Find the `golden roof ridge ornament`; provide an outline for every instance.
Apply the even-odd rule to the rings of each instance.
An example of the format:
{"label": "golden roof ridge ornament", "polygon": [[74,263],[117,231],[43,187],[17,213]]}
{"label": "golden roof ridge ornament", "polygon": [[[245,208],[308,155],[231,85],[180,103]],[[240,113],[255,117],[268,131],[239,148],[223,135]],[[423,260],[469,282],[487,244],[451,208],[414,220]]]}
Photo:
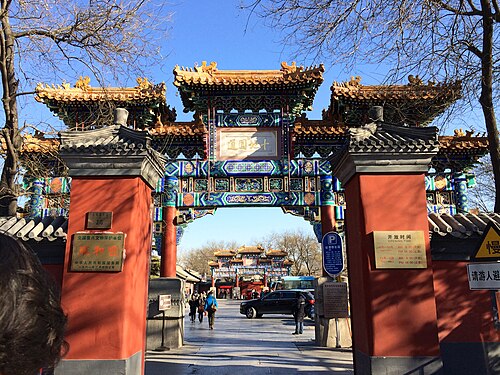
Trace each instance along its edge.
{"label": "golden roof ridge ornament", "polygon": [[196,64],[194,69],[199,73],[205,73],[212,74],[213,72],[217,71],[217,63],[213,61],[208,65],[207,66],[207,61],[202,61],[202,65],[200,66],[199,66]]}
{"label": "golden roof ridge ornament", "polygon": [[137,84],[138,85],[134,87],[137,88],[141,90],[147,90],[153,88],[154,85],[145,77],[138,77],[136,80]]}
{"label": "golden roof ridge ornament", "polygon": [[281,68],[280,70],[287,74],[299,72],[301,72],[305,69],[304,68],[303,66],[297,66],[296,62],[294,61],[293,60],[292,65],[287,65],[289,64],[285,61],[284,60],[281,64]]}
{"label": "golden roof ridge ornament", "polygon": [[80,76],[78,80],[76,82],[74,86],[74,87],[82,90],[85,91],[89,88],[90,88],[90,77],[86,76]]}

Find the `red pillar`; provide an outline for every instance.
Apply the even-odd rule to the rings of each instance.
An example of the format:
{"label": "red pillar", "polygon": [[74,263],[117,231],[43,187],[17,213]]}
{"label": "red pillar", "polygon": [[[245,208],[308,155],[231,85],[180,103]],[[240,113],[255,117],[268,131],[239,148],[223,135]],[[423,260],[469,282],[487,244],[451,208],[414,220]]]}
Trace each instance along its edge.
{"label": "red pillar", "polygon": [[[406,128],[377,122],[358,128],[349,129],[348,146],[332,159],[332,173],[339,178],[345,188],[347,212],[346,217],[347,254],[353,337],[353,349],[355,372],[362,374],[440,373],[442,366],[439,346],[437,322],[424,177],[433,157],[437,152],[437,128]],[[426,257],[425,268],[415,268],[409,264],[407,268],[375,268],[374,231],[392,231],[396,235],[411,231],[419,231],[423,234]]]}
{"label": "red pillar", "polygon": [[321,207],[321,217],[322,233],[323,237],[326,233],[333,231],[336,231],[335,219],[334,206],[332,205],[324,205],[322,206]]}
{"label": "red pillar", "polygon": [[[423,175],[356,175],[345,185],[348,214],[346,215],[349,274],[351,292],[352,315],[355,326],[353,330],[356,352],[371,357],[439,357],[439,349],[436,312],[429,240],[424,179]],[[424,269],[375,269],[373,231],[424,231],[428,266]]]}
{"label": "red pillar", "polygon": [[[151,245],[151,189],[140,177],[118,178],[76,178],[72,179],[70,213],[62,289],[62,304],[68,316],[68,327],[66,338],[70,347],[69,353],[59,367],[61,374],[68,373],[76,374],[95,373],[92,369],[98,368],[100,363],[106,363],[108,373],[118,373],[120,363],[139,360],[143,367],[145,349],[146,305],[140,301],[146,301],[148,286],[149,260]],[[121,273],[70,272],[70,260],[72,249],[72,236],[76,232],[85,230],[86,213],[93,211],[109,211],[113,213],[111,232],[122,232],[126,234],[125,243],[126,257]]]}
{"label": "red pillar", "polygon": [[164,224],[162,244],[162,249],[160,269],[160,277],[176,277],[177,249],[176,226],[173,224],[176,216],[176,208],[168,206],[163,208],[163,220]]}
{"label": "red pillar", "polygon": [[[151,251],[152,231],[151,193],[158,180],[164,173],[165,158],[148,146],[148,135],[144,132],[136,131],[117,125],[90,131],[75,131],[61,132],[60,154],[66,163],[72,180],[70,198],[70,213],[62,285],[62,305],[68,316],[68,327],[66,337],[70,348],[68,354],[54,370],[57,375],[117,374],[136,375],[144,373],[144,364],[146,329],[146,302],[148,297],[149,263]],[[74,236],[76,232],[88,232],[88,251],[107,251],[109,256],[113,256],[114,250],[98,248],[92,237],[93,232],[125,233],[122,270],[111,272],[84,272],[71,270]],[[111,222],[102,229],[92,229],[86,220],[88,212],[112,212]],[[141,147],[131,148],[131,143]],[[102,139],[107,140],[103,146]]]}

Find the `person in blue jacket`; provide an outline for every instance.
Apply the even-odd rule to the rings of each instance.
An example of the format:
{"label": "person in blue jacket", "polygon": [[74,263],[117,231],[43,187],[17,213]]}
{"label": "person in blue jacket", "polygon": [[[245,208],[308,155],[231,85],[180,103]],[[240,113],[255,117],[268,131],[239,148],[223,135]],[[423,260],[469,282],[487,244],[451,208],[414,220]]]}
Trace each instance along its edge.
{"label": "person in blue jacket", "polygon": [[218,308],[218,304],[216,299],[212,291],[209,291],[208,295],[205,302],[204,308],[208,315],[209,328],[214,330],[215,313]]}

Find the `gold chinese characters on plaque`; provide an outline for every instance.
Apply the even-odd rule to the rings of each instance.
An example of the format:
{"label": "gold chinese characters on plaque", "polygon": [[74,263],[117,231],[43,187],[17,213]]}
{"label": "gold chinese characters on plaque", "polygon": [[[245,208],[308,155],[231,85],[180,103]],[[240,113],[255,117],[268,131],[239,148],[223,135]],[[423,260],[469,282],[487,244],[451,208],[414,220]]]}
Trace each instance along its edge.
{"label": "gold chinese characters on plaque", "polygon": [[423,268],[427,268],[427,262],[424,235],[424,231],[373,231],[374,239],[375,263],[376,269]]}
{"label": "gold chinese characters on plaque", "polygon": [[123,263],[123,256],[125,233],[98,233],[75,232],[73,239],[72,253],[70,271],[99,272],[118,272],[122,271]]}

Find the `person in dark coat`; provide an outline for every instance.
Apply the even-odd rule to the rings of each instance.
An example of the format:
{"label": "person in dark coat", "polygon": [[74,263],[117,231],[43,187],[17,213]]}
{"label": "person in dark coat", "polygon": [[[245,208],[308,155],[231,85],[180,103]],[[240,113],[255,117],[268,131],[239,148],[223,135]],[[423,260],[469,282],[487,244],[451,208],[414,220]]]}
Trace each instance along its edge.
{"label": "person in dark coat", "polygon": [[300,294],[298,298],[297,299],[294,309],[294,315],[296,327],[294,332],[291,334],[303,334],[303,330],[304,324],[303,324],[305,316],[305,312],[306,300],[303,294]]}
{"label": "person in dark coat", "polygon": [[198,298],[198,319],[201,324],[203,320],[204,310],[205,299],[203,295],[201,293]]}
{"label": "person in dark coat", "polygon": [[192,295],[192,297],[189,301],[190,312],[189,314],[191,322],[195,322],[198,305],[199,304],[198,299],[196,295]]}

